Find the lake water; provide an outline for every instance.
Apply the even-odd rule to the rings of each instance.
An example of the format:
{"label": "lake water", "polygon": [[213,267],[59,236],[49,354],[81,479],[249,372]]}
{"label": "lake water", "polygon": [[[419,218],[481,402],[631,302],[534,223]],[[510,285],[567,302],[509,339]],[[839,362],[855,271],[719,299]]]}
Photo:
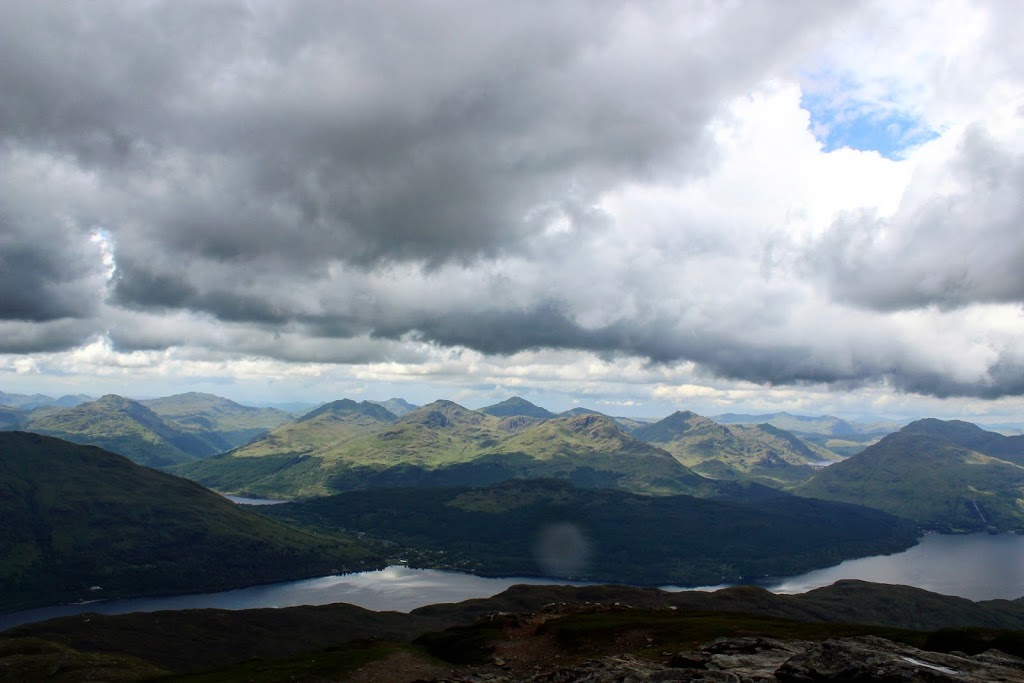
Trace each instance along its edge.
{"label": "lake water", "polygon": [[888,556],[877,556],[845,561],[834,567],[812,571],[802,575],[766,582],[765,587],[777,593],[799,593],[831,584],[840,579],[861,579],[879,583],[910,585],[941,594],[964,597],[972,600],[1013,599],[1024,596],[1024,535],[947,535],[929,534],[921,538],[919,544],[903,552]]}
{"label": "lake water", "polygon": [[[324,604],[345,602],[376,610],[408,611],[424,605],[492,596],[515,584],[573,584],[555,579],[487,578],[453,572],[414,569],[394,565],[383,570],[271,584],[218,593],[134,599],[52,607],[0,615],[0,630],[26,623],[87,612],[117,614],[130,612],[200,608],[240,609]],[[847,561],[834,567],[810,572],[803,575],[761,582],[766,588],[781,593],[801,592],[828,585],[840,579],[859,579],[876,582],[911,585],[939,593],[977,600],[1024,597],[1024,536],[979,534],[960,536],[925,535],[918,545],[901,553]],[[684,590],[678,587],[665,587],[671,590]]]}
{"label": "lake water", "polygon": [[224,494],[224,497],[237,504],[250,505],[272,505],[290,502],[285,500],[253,498],[238,496]]}

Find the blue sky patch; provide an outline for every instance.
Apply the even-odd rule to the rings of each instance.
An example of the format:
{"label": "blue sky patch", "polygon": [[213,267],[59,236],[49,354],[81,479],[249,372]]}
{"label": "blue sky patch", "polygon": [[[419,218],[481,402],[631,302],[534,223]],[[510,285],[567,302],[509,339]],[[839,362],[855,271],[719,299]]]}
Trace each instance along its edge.
{"label": "blue sky patch", "polygon": [[902,159],[902,151],[937,137],[938,133],[928,128],[919,120],[902,112],[859,102],[838,102],[824,95],[804,94],[801,98],[801,105],[810,115],[811,130],[827,152],[847,147],[858,150],[879,152],[883,156],[890,159]]}

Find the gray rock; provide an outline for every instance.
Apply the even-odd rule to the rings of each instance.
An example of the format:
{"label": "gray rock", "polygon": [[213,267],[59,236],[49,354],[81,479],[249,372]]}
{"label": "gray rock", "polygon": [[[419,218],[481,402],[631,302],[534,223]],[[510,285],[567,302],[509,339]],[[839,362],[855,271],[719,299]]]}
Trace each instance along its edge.
{"label": "gray rock", "polygon": [[871,636],[827,640],[813,645],[789,659],[774,673],[777,679],[786,683],[803,683],[815,681],[877,681],[883,683],[924,682],[947,683],[959,682],[1018,681],[1024,683],[1024,660],[999,653],[968,657],[925,651]]}

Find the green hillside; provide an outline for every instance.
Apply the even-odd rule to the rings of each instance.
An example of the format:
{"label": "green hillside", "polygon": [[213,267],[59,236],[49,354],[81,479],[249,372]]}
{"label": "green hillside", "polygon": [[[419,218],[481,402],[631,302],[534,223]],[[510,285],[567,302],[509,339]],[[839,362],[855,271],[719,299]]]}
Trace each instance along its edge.
{"label": "green hillside", "polygon": [[403,554],[415,565],[459,569],[487,575],[565,575],[593,580],[633,583],[696,585],[795,573],[835,564],[846,558],[898,551],[915,544],[915,526],[886,514],[856,506],[803,499],[785,493],[744,503],[679,496],[644,496],[621,491],[574,488],[569,482],[550,480],[520,480],[478,489],[391,489],[355,492],[265,508],[265,514],[322,529],[351,529],[398,544]]}
{"label": "green hillside", "polygon": [[221,452],[216,440],[166,421],[149,408],[136,401],[114,395],[106,395],[94,401],[69,408],[43,408],[31,412],[21,429],[53,436],[80,444],[94,445],[125,456],[138,463],[153,467],[161,467],[194,460]]}
{"label": "green hillside", "polygon": [[926,418],[911,423],[901,430],[905,433],[913,433],[936,437],[975,451],[1024,466],[1024,436],[1007,436],[996,432],[988,431],[972,423],[956,420],[945,421],[932,418]]}
{"label": "green hillside", "polygon": [[259,408],[240,405],[234,401],[210,394],[190,392],[162,398],[138,401],[162,417],[187,430],[193,431],[201,438],[211,441],[216,440],[217,452],[222,452],[245,444],[275,428],[293,419],[294,415],[275,408]]}
{"label": "green hillside", "polygon": [[663,448],[670,453],[681,463],[704,475],[716,478],[743,478],[777,486],[805,479],[813,474],[812,464],[839,459],[836,455],[821,447],[810,444],[787,432],[767,424],[748,426],[739,424],[727,426],[721,425],[708,418],[687,411],[675,413],[658,422],[633,430],[633,436]]}
{"label": "green hillside", "polygon": [[437,401],[396,418],[378,405],[345,400],[329,404],[299,420],[280,427],[265,438],[221,456],[182,466],[176,471],[218,490],[270,497],[308,497],[359,489],[404,486],[483,485],[514,478],[561,477],[586,486],[604,486],[651,493],[689,492],[706,485],[706,481],[675,461],[667,452],[628,436],[607,417],[591,414],[547,420],[522,416],[500,418],[467,409],[449,401]]}
{"label": "green hillside", "polygon": [[548,419],[556,417],[554,413],[546,409],[536,405],[525,399],[515,396],[490,406],[480,408],[479,412],[499,417],[520,416],[534,417]]}
{"label": "green hillside", "polygon": [[96,448],[24,432],[0,432],[0,585],[0,611],[76,600],[218,590],[265,582],[305,577],[375,565],[373,556],[357,543],[341,536],[318,537],[257,515],[193,483],[138,465],[118,455]]}
{"label": "green hillside", "polygon": [[594,415],[600,415],[608,417],[618,426],[626,432],[631,432],[650,423],[649,421],[638,420],[630,418],[618,416],[608,416],[603,413],[592,409],[581,407],[576,407],[557,414],[558,417],[572,417],[589,414]]}
{"label": "green hillside", "polygon": [[823,470],[794,490],[798,494],[817,498],[850,502],[890,512],[919,522],[933,529],[955,532],[991,529],[1008,530],[1024,530],[1024,467],[973,451],[945,440],[910,430],[890,435],[862,452]]}

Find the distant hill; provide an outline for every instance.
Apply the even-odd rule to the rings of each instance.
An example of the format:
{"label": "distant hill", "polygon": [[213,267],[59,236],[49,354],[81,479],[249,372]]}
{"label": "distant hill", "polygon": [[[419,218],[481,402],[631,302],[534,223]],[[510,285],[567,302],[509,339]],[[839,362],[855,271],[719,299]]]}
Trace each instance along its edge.
{"label": "distant hill", "polygon": [[270,497],[307,497],[360,489],[401,486],[487,485],[512,478],[563,477],[581,485],[613,487],[652,493],[690,492],[710,483],[680,464],[666,452],[629,436],[605,416],[589,415],[543,420],[526,416],[498,417],[471,410],[449,401],[437,401],[397,417],[375,404],[345,400],[327,406],[274,430],[267,437],[224,455],[180,467],[177,471],[214,489]]}
{"label": "distant hill", "polygon": [[861,451],[884,436],[901,428],[901,423],[879,419],[866,423],[845,420],[831,416],[807,416],[795,415],[785,412],[770,414],[737,414],[731,413],[714,416],[710,418],[723,425],[742,424],[750,425],[767,424],[789,432],[806,441],[825,448],[832,452],[842,456],[849,456]]}
{"label": "distant hill", "polygon": [[95,397],[84,395],[66,395],[56,398],[40,394],[29,395],[17,394],[11,394],[0,391],[0,405],[13,407],[25,411],[29,411],[39,407],[70,407],[95,400]]}
{"label": "distant hill", "polygon": [[788,431],[813,433],[838,437],[869,433],[888,433],[897,430],[901,425],[897,422],[864,424],[830,416],[811,416],[795,415],[785,412],[768,414],[740,414],[730,413],[712,416],[711,419],[721,424],[761,424],[766,423]]}
{"label": "distant hill", "polygon": [[391,398],[385,401],[369,401],[385,408],[396,416],[401,416],[419,407],[401,398]]}
{"label": "distant hill", "polygon": [[95,445],[125,456],[138,463],[153,467],[162,467],[210,456],[222,450],[219,438],[214,434],[206,434],[182,427],[165,420],[152,410],[139,402],[114,395],[108,395],[94,401],[69,408],[52,408],[38,409],[30,413],[23,426],[24,430],[57,437],[80,444]]}
{"label": "distant hill", "polygon": [[943,439],[957,445],[988,455],[1020,465],[1024,465],[1024,436],[1008,436],[995,432],[985,430],[972,423],[956,420],[945,421],[932,418],[926,418],[910,423],[901,432],[925,435]]}
{"label": "distant hill", "polygon": [[690,411],[675,413],[658,422],[633,430],[633,436],[665,449],[683,464],[702,474],[715,478],[738,478],[751,479],[774,485],[805,479],[813,473],[812,464],[835,461],[838,457],[824,448],[807,443],[790,433],[767,424],[748,426],[740,424],[725,426]]}
{"label": "distant hill", "polygon": [[615,424],[625,431],[630,433],[637,429],[650,423],[649,421],[630,418],[619,416],[610,416],[592,409],[581,407],[578,407],[561,412],[556,416],[560,417],[572,417],[589,414],[606,416],[615,422]]}
{"label": "distant hill", "polygon": [[479,412],[498,417],[523,416],[534,417],[548,419],[555,418],[556,414],[544,408],[538,406],[525,399],[515,396],[490,406],[480,408]]}
{"label": "distant hill", "polygon": [[293,415],[275,408],[260,408],[244,406],[225,398],[205,393],[190,392],[167,397],[138,401],[161,417],[197,434],[203,439],[212,442],[219,453],[242,445],[293,419]]}
{"label": "distant hill", "polygon": [[575,417],[575,416],[591,414],[598,415],[603,415],[605,414],[592,409],[581,407],[576,407],[557,414],[560,417]]}
{"label": "distant hill", "polygon": [[76,600],[217,590],[375,565],[370,553],[351,540],[340,537],[320,538],[259,516],[189,481],[136,465],[124,457],[97,448],[24,432],[0,433],[0,538],[0,611]]}
{"label": "distant hill", "polygon": [[[971,450],[946,439],[921,432],[922,426],[915,423],[842,462],[824,469],[796,489],[796,493],[817,498],[855,503],[890,512],[919,522],[928,527],[943,531],[1024,530],[1024,467]],[[946,433],[962,439],[977,434],[972,430],[965,430],[962,425],[926,423],[924,427],[933,433]]]}
{"label": "distant hill", "polygon": [[[768,575],[788,575],[838,563],[842,559],[901,550],[914,544],[917,533],[912,524],[867,508],[805,499],[783,494],[746,503],[699,499],[688,496],[643,496],[622,491],[579,489],[567,482],[551,480],[518,480],[478,489],[379,490],[355,492],[266,508],[266,515],[318,528],[358,529],[370,536],[398,543],[413,564],[463,570],[491,576],[568,576],[588,580],[655,585],[702,585],[745,580]],[[544,548],[546,535],[555,547]]]}

